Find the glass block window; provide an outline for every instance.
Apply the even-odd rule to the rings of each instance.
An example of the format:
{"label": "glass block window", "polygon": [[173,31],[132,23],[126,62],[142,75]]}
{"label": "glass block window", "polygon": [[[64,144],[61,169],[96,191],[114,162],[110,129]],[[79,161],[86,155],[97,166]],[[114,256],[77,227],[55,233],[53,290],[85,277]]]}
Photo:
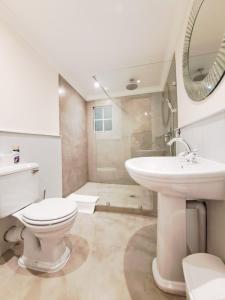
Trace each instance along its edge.
{"label": "glass block window", "polygon": [[106,106],[100,106],[94,107],[94,128],[95,132],[103,132],[112,131],[112,106],[108,105]]}

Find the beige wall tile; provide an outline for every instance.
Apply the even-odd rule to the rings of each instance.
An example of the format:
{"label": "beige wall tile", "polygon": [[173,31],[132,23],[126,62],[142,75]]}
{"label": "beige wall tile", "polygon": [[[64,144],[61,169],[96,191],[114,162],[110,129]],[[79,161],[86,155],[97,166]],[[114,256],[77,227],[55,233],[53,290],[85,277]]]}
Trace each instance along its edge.
{"label": "beige wall tile", "polygon": [[62,94],[60,97],[60,132],[62,139],[62,161],[63,183],[63,195],[66,196],[76,190],[87,182],[88,178],[88,166],[87,143],[87,128],[86,124],[87,120],[86,109],[86,103],[84,99],[61,77],[59,79],[59,84]]}
{"label": "beige wall tile", "polygon": [[[89,177],[89,181],[107,183],[133,184],[133,182],[126,170],[124,164],[127,159],[138,155],[138,150],[146,150],[154,148],[165,148],[165,144],[162,135],[167,131],[167,127],[163,125],[161,110],[162,97],[160,93],[149,95],[145,97],[124,97],[119,99],[95,101],[87,103],[88,145]],[[113,121],[113,129],[111,132],[99,133],[94,132],[93,123],[93,107],[98,106],[103,106],[106,105],[112,105]],[[153,109],[154,116],[151,114]]]}

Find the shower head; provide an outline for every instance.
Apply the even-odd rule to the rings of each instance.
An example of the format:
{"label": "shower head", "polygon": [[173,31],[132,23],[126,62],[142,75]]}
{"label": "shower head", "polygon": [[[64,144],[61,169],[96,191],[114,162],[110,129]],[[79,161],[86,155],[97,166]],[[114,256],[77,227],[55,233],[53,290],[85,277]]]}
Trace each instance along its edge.
{"label": "shower head", "polygon": [[126,89],[129,90],[134,90],[138,88],[138,85],[136,81],[134,81],[136,80],[132,78],[128,81],[130,82],[126,85]]}
{"label": "shower head", "polygon": [[195,75],[193,77],[193,81],[198,82],[198,81],[202,81],[208,74],[205,72],[204,68],[199,68],[195,71]]}
{"label": "shower head", "polygon": [[203,73],[201,74],[196,75],[193,77],[193,81],[197,82],[200,81],[201,81],[208,75]]}

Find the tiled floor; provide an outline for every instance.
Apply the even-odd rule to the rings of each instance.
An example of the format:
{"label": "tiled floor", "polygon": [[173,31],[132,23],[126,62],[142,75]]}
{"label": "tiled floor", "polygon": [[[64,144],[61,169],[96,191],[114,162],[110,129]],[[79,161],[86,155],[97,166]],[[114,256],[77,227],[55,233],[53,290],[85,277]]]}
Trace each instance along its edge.
{"label": "tiled floor", "polygon": [[[156,219],[148,217],[97,212],[93,215],[79,215],[73,228],[67,238],[67,242],[72,246],[72,255],[70,260],[63,270],[54,274],[48,274],[32,272],[25,269],[21,269],[17,264],[17,258],[12,251],[8,251],[0,260],[0,299],[9,300],[126,300],[180,300],[184,298],[162,293],[155,285],[152,277],[151,268],[151,262],[155,252],[156,230]],[[17,254],[21,251],[20,246],[15,250]]]}
{"label": "tiled floor", "polygon": [[146,189],[138,185],[129,185],[111,184],[97,183],[89,182],[75,192],[78,194],[85,195],[95,195],[100,197],[98,204],[102,206],[106,206],[110,204],[111,207],[130,208],[134,209],[153,210],[153,202],[152,193]]}

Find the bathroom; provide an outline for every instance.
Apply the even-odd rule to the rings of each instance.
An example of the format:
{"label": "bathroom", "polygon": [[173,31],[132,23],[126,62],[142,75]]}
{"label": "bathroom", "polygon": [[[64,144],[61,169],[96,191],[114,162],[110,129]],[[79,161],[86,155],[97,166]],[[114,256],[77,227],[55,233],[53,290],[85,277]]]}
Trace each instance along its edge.
{"label": "bathroom", "polygon": [[225,299],[225,217],[225,164],[225,50],[225,0],[189,0],[90,1],[53,1],[1,0],[0,5],[0,79],[0,279],[0,299],[67,299],[180,300],[214,300]]}

